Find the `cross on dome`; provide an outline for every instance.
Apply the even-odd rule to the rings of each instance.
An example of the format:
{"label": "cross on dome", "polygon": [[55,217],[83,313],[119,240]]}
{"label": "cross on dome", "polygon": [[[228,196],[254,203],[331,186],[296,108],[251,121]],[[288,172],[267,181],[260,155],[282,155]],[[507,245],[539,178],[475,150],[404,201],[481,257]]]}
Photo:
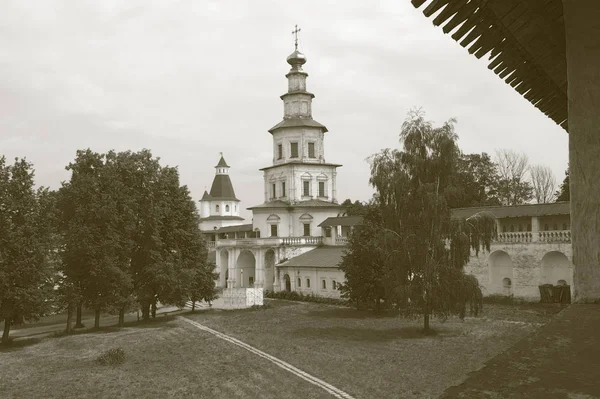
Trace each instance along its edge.
{"label": "cross on dome", "polygon": [[295,26],[295,30],[291,32],[295,37],[295,50],[297,50],[298,44],[298,34],[301,30],[300,28],[299,30],[297,23]]}

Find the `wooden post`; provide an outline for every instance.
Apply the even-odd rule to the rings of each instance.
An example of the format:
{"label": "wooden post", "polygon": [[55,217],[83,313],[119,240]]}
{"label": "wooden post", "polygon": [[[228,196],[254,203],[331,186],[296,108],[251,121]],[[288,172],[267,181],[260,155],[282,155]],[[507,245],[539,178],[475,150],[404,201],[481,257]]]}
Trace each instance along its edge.
{"label": "wooden post", "polygon": [[566,53],[568,81],[569,114],[568,118],[569,132],[569,154],[571,209],[571,226],[574,273],[574,302],[587,303],[600,300],[600,156],[600,59],[600,8],[597,0],[562,0],[563,6],[566,42]]}

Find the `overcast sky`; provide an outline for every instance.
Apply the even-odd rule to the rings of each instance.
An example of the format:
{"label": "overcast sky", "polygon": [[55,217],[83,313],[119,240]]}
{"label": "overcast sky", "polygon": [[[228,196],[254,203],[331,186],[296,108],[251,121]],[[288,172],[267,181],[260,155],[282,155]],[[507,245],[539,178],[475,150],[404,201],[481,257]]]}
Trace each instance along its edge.
{"label": "overcast sky", "polygon": [[[73,160],[77,149],[90,148],[95,151],[149,149],[166,164],[179,167],[181,182],[188,186],[197,201],[211,184],[221,150],[230,166],[234,189],[244,208],[263,202],[263,177],[258,169],[272,164],[270,128],[282,120],[283,106],[279,96],[287,91],[287,57],[293,50],[293,25],[300,25],[300,49],[307,56],[308,90],[315,94],[312,117],[329,128],[325,141],[325,161],[343,164],[338,173],[338,199],[368,200],[373,193],[368,184],[369,167],[364,158],[386,147],[398,147],[399,128],[409,109],[422,106],[428,118],[437,124],[455,116],[460,146],[464,152],[492,152],[501,147],[526,152],[532,163],[550,165],[559,183],[563,179],[568,157],[568,135],[489,70],[485,58],[479,61],[411,6],[409,0],[359,1],[220,1],[96,0],[26,2],[5,0],[0,5],[0,152],[10,158],[25,157],[35,165],[37,184],[57,188],[70,177],[63,167]],[[241,214],[250,220],[250,211]]]}

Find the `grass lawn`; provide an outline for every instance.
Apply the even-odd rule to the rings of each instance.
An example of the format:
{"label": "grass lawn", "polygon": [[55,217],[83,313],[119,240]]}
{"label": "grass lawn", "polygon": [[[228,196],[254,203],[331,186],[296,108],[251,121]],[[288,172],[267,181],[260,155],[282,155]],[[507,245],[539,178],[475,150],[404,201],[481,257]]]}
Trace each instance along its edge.
{"label": "grass lawn", "polygon": [[[24,340],[14,348],[0,349],[0,397],[4,399],[15,398],[235,398],[297,398],[300,391],[303,398],[328,398],[327,394],[322,390],[254,355],[225,341],[200,331],[186,323],[172,319],[168,322],[152,322],[149,327],[112,328],[104,332],[80,334],[59,338],[32,339],[33,345],[27,346],[28,341]],[[94,361],[104,350],[122,347],[126,355],[125,363],[117,366],[101,366]]]}
{"label": "grass lawn", "polygon": [[[423,338],[420,332],[420,321],[413,322],[391,317],[376,317],[370,313],[325,305],[270,300],[266,309],[231,311],[204,311],[186,316],[207,326],[235,337],[291,364],[359,398],[436,397],[448,387],[462,382],[469,372],[481,368],[486,361],[533,332],[562,307],[549,305],[486,305],[482,317],[431,323],[437,334]],[[157,320],[147,326],[134,324],[122,329],[29,341],[24,340],[17,346],[0,349],[0,398],[86,398],[90,397],[129,398],[181,397],[202,398],[330,398],[326,392],[249,352],[171,317],[169,321]],[[93,361],[103,352],[116,347],[124,348],[126,355],[125,363],[118,366],[100,366]]]}
{"label": "grass lawn", "polygon": [[267,310],[243,311],[215,311],[186,316],[207,326],[233,336],[324,380],[358,398],[425,398],[438,396],[448,387],[462,382],[469,373],[482,367],[485,362],[530,334],[563,308],[553,305],[484,305],[484,315],[478,318],[469,318],[463,322],[454,318],[443,323],[434,320],[432,325],[438,334],[425,337],[420,333],[422,320],[409,321],[391,317],[376,317],[372,313],[324,305],[279,301],[269,301]]}

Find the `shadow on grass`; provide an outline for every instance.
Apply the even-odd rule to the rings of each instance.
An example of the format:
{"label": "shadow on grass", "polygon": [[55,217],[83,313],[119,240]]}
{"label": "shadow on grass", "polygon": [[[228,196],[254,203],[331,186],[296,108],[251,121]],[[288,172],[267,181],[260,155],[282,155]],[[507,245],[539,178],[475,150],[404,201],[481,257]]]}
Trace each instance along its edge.
{"label": "shadow on grass", "polygon": [[307,328],[302,328],[295,330],[294,335],[301,337],[316,337],[330,339],[369,342],[382,342],[391,341],[399,339],[416,339],[451,335],[444,331],[435,330],[431,330],[426,334],[421,327],[415,326],[406,326],[406,327],[387,329],[362,329],[343,327]]}
{"label": "shadow on grass", "polygon": [[324,318],[357,319],[372,319],[391,318],[398,317],[398,313],[393,311],[384,311],[378,312],[366,310],[358,310],[350,308],[343,308],[330,308],[328,309],[311,311],[307,313],[308,316]]}
{"label": "shadow on grass", "polygon": [[8,343],[0,344],[0,352],[7,352],[19,350],[25,347],[31,346],[41,342],[41,338],[28,338],[22,339],[15,338],[17,339],[11,339]]}
{"label": "shadow on grass", "polygon": [[167,324],[174,320],[176,316],[168,316],[166,317],[159,317],[146,321],[142,320],[138,321],[131,321],[127,322],[121,327],[117,325],[109,326],[103,326],[99,328],[89,328],[72,330],[71,334],[64,331],[55,332],[50,336],[53,338],[58,338],[75,335],[94,334],[101,334],[118,332],[125,328],[145,329],[152,328],[173,328],[177,326],[174,324]]}

